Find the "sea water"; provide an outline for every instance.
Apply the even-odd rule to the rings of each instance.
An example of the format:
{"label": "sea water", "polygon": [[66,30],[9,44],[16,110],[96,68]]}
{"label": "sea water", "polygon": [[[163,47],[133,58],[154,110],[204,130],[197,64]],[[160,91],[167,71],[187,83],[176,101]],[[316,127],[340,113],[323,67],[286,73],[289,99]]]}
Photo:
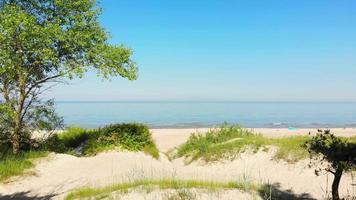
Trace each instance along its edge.
{"label": "sea water", "polygon": [[167,101],[161,102],[157,101],[155,102],[57,102],[56,105],[58,114],[64,118],[64,121],[67,126],[79,126],[89,128],[94,128],[113,123],[132,122],[137,122],[144,123],[153,128],[176,128],[199,127],[209,127],[221,124],[225,122],[230,123],[239,124],[244,127],[316,127],[356,127],[356,102],[171,102]]}

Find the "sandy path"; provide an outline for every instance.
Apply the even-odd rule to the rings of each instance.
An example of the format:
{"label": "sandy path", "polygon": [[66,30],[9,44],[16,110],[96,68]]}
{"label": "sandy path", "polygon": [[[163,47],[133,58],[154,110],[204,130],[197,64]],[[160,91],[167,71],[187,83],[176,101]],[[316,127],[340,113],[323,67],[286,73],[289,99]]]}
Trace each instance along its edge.
{"label": "sandy path", "polygon": [[[285,191],[291,189],[295,194],[309,193],[315,198],[323,198],[327,177],[323,176],[316,177],[312,169],[307,168],[307,161],[298,163],[294,165],[290,165],[283,162],[278,162],[271,160],[271,153],[261,152],[254,154],[244,154],[239,158],[233,161],[220,162],[207,165],[200,165],[196,163],[186,166],[183,163],[181,159],[171,162],[162,154],[160,160],[156,160],[142,153],[122,152],[110,152],[100,154],[94,157],[80,158],[68,155],[58,154],[51,154],[48,158],[41,160],[35,167],[36,176],[21,177],[16,181],[6,184],[0,185],[0,198],[7,199],[8,195],[17,194],[18,199],[28,196],[46,197],[50,197],[54,199],[62,199],[65,194],[73,189],[84,186],[103,186],[108,184],[144,178],[163,178],[172,177],[182,179],[191,179],[225,181],[251,181],[263,184],[268,183],[279,184],[281,190]],[[152,130],[154,139],[155,139],[159,148],[164,151],[182,143],[187,139],[192,131],[192,129],[161,129],[157,130]],[[351,175],[343,177],[342,182],[340,187],[343,194],[351,194],[355,195],[356,192],[352,185]],[[267,128],[263,134],[273,137],[279,135]],[[353,135],[356,133],[346,131],[339,134]],[[199,131],[206,131],[206,129],[199,129]],[[329,185],[331,178],[329,175]]]}

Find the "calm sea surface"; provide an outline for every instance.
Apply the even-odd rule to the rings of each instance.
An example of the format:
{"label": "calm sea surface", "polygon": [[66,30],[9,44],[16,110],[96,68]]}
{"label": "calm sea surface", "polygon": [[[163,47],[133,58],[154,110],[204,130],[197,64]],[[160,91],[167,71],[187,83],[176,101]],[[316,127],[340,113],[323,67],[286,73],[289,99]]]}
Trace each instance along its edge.
{"label": "calm sea surface", "polygon": [[287,127],[291,126],[298,127],[356,127],[356,103],[310,103],[250,102],[57,102],[56,106],[59,115],[63,117],[66,125],[72,125],[93,128],[112,123],[125,122],[140,122],[145,123],[154,128],[173,127],[177,128],[192,127],[205,127],[212,126],[226,122],[231,123],[237,123],[244,127]]}

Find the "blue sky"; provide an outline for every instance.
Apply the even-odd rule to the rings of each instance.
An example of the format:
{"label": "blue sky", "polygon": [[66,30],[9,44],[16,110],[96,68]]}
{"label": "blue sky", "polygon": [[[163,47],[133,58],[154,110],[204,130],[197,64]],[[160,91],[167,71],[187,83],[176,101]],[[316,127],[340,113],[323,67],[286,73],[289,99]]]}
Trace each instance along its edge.
{"label": "blue sky", "polygon": [[103,82],[92,73],[83,79],[71,81],[71,85],[57,86],[50,94],[58,100],[92,100],[96,101],[145,100],[169,100],[236,101],[241,100],[282,101],[317,100],[356,101],[356,1],[350,0],[339,1],[317,0],[313,1],[307,0],[244,1],[222,0],[177,0],[173,1],[161,0],[144,1],[140,0],[102,0],[103,13],[100,19],[103,25],[111,34],[111,44],[125,44],[134,50],[134,60],[138,63],[140,71],[139,79],[133,82],[120,78],[115,78],[110,82]]}

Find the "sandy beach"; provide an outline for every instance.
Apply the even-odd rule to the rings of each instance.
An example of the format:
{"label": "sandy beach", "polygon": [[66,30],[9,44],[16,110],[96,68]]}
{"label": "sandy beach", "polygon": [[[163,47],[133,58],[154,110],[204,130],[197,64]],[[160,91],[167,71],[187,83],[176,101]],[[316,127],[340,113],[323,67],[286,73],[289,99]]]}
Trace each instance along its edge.
{"label": "sandy beach", "polygon": [[[23,199],[28,197],[50,199],[63,199],[67,193],[74,189],[86,186],[96,187],[105,186],[110,184],[148,178],[156,179],[169,178],[204,180],[225,181],[249,181],[260,184],[271,184],[280,191],[288,191],[297,196],[305,194],[312,198],[319,199],[324,198],[327,186],[331,184],[331,175],[315,176],[314,170],[308,167],[308,160],[301,161],[295,164],[289,164],[282,161],[276,161],[272,159],[273,149],[267,152],[261,151],[255,154],[245,153],[233,161],[224,161],[207,164],[195,162],[186,166],[181,158],[171,161],[165,156],[165,152],[185,142],[193,131],[204,133],[210,129],[202,128],[200,129],[151,129],[152,134],[161,153],[160,159],[156,160],[151,157],[140,152],[112,152],[102,153],[93,157],[77,157],[69,155],[52,153],[46,158],[38,160],[32,172],[23,177],[16,177],[9,182],[0,185],[0,199],[7,199],[11,197],[18,199]],[[283,137],[287,136],[315,134],[317,129],[299,129],[293,132],[286,129],[265,129],[254,129],[255,133],[260,133],[268,137]],[[221,194],[214,194],[212,199],[262,199],[262,197],[238,191],[228,191]],[[356,191],[351,174],[347,174],[342,179],[340,188],[341,194],[355,195]],[[130,193],[123,199],[158,199],[160,191],[153,191],[149,196],[138,192]],[[346,129],[331,129],[334,134],[341,136],[356,136],[356,129],[350,128]]]}

